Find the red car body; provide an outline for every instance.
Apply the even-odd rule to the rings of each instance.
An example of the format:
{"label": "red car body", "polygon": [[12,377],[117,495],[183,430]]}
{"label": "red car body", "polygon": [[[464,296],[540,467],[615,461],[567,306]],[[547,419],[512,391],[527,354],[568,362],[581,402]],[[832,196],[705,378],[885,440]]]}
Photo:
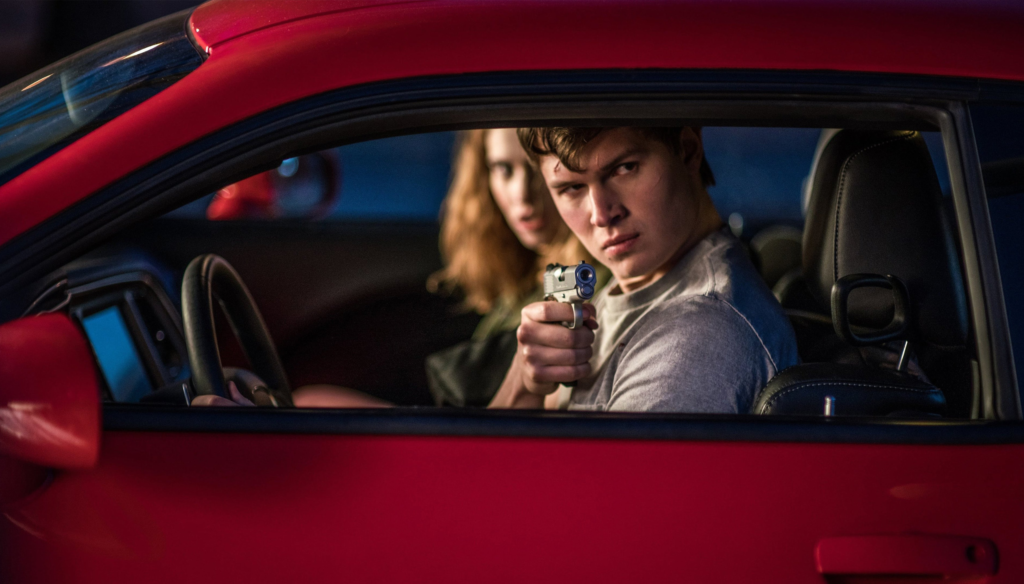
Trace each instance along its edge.
{"label": "red car body", "polygon": [[1018,35],[1024,12],[1013,3],[844,2],[603,2],[598,8],[575,2],[305,2],[283,3],[260,1],[207,3],[195,11],[189,21],[196,41],[210,56],[204,65],[162,93],[7,183],[0,192],[0,242],[5,242],[120,177],[196,139],[248,117],[292,101],[331,90],[393,79],[473,72],[610,69],[823,70],[1024,80],[1024,59]]}
{"label": "red car body", "polygon": [[[422,413],[295,413],[289,427],[262,434],[248,431],[246,413],[196,412],[228,421],[217,431],[183,429],[155,420],[148,431],[104,427],[95,464],[85,453],[72,462],[0,454],[7,469],[32,487],[9,485],[0,528],[0,578],[12,582],[350,581],[545,582],[601,581],[812,582],[907,576],[1011,582],[1024,581],[1024,428],[1015,420],[931,424],[793,423],[791,431],[762,421],[710,418],[667,421],[645,435],[629,432],[630,417],[578,427],[571,417],[499,415],[465,420],[458,430],[444,430],[445,416]],[[1024,6],[1011,2],[611,1],[607,2],[327,1],[285,2],[224,0],[197,7],[188,22],[196,45],[209,56],[194,72],[0,186],[0,245],[14,242],[113,183],[191,143],[262,113],[330,91],[395,80],[492,72],[674,70],[892,74],[895,78],[1024,81]],[[53,352],[73,360],[55,365],[87,377],[78,347]],[[45,387],[58,381],[14,378],[0,371],[3,386]],[[5,416],[21,401],[41,400],[2,388]],[[326,431],[328,415],[344,416],[346,431]],[[0,353],[19,354],[0,327]],[[59,468],[34,484],[38,468]],[[563,433],[544,430],[556,422],[566,425]]]}

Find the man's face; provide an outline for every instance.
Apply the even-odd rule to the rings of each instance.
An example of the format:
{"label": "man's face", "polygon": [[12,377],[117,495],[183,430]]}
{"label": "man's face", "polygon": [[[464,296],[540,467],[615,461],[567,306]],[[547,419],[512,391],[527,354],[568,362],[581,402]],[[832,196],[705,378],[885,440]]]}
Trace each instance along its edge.
{"label": "man's face", "polygon": [[675,155],[665,144],[631,128],[617,128],[602,131],[587,146],[580,160],[580,173],[569,170],[553,155],[541,156],[540,169],[563,219],[593,256],[611,270],[625,290],[634,289],[658,278],[669,269],[679,250],[689,242],[699,222],[700,202],[699,170],[702,154],[699,134],[688,128],[683,130],[681,152]]}

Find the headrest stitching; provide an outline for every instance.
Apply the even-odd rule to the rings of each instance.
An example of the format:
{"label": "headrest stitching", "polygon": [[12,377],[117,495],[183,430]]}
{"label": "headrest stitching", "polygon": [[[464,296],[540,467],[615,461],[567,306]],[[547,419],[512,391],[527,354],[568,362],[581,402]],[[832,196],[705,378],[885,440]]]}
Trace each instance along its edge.
{"label": "headrest stitching", "polygon": [[906,140],[913,137],[915,132],[911,131],[907,131],[898,136],[863,148],[852,155],[845,162],[842,170],[838,187],[835,216],[833,269],[834,275],[833,282],[838,281],[838,251],[839,221],[843,189],[848,168],[852,163],[856,157],[869,150],[876,148],[901,140]]}
{"label": "headrest stitching", "polygon": [[827,381],[819,382],[816,381],[812,382],[802,382],[786,388],[768,398],[762,406],[759,413],[764,414],[770,406],[777,402],[783,396],[798,390],[811,387],[822,386],[868,387],[879,389],[886,389],[898,391],[906,391],[916,393],[934,394],[937,393],[941,394],[941,390],[933,386],[929,388],[917,388],[898,385],[869,383],[846,381]]}

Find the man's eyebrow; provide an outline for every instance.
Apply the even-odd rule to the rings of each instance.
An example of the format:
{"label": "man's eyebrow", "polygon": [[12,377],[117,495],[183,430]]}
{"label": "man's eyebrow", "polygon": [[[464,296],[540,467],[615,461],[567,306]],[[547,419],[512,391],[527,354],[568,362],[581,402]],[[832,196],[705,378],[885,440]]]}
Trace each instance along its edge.
{"label": "man's eyebrow", "polygon": [[557,181],[548,185],[548,188],[554,190],[558,190],[565,187],[577,184],[581,184],[581,181],[577,180],[565,180],[563,181]]}
{"label": "man's eyebrow", "polygon": [[[558,190],[567,186],[575,184],[579,184],[580,181],[576,180],[563,180],[561,181],[557,181],[547,186],[552,190]],[[561,161],[557,161],[553,169],[556,173],[562,165]]]}
{"label": "man's eyebrow", "polygon": [[[611,161],[600,168],[599,173],[605,174],[618,165],[625,159],[639,154],[643,154],[647,152],[647,148],[641,145],[633,145],[618,155]],[[580,183],[580,180],[573,180],[556,181],[548,185],[549,189],[558,190],[564,187]]]}
{"label": "man's eyebrow", "polygon": [[647,149],[640,145],[633,145],[600,168],[602,174],[607,172],[622,163],[624,159],[640,154],[646,153]]}

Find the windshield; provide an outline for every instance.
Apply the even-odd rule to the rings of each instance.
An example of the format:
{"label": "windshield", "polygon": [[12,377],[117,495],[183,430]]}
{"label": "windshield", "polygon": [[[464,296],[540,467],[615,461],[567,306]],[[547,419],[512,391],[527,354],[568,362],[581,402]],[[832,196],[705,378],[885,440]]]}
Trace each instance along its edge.
{"label": "windshield", "polygon": [[183,11],[125,32],[77,53],[35,73],[0,89],[0,185],[6,182],[68,144],[166,88],[199,66],[204,58],[193,46],[186,33],[186,24],[190,11]]}

